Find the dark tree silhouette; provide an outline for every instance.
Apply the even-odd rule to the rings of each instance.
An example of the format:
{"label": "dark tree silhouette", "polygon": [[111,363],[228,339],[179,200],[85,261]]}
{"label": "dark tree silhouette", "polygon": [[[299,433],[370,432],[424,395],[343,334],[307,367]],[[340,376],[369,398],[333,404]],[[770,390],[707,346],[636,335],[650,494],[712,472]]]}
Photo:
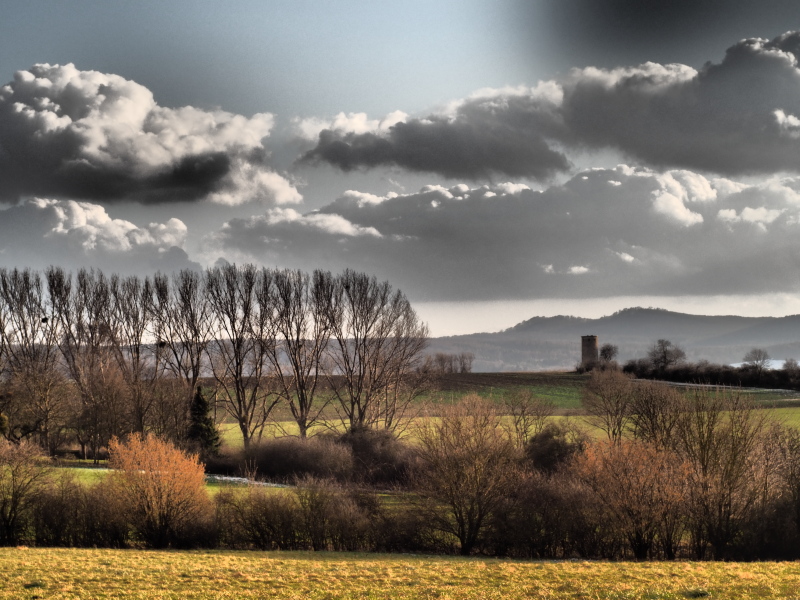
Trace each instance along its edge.
{"label": "dark tree silhouette", "polygon": [[768,352],[761,348],[756,348],[754,347],[746,353],[743,359],[743,363],[755,370],[759,379],[760,379],[763,372],[769,366],[771,358]]}
{"label": "dark tree silhouette", "polygon": [[190,423],[187,435],[189,441],[195,444],[202,457],[213,456],[217,456],[221,442],[218,430],[211,414],[211,408],[207,400],[203,394],[200,386],[197,386],[195,394],[193,397],[190,409]]}
{"label": "dark tree silhouette", "polygon": [[686,356],[684,351],[680,347],[665,339],[659,339],[651,348],[648,352],[648,357],[654,369],[658,371],[664,371],[669,367],[684,360]]}
{"label": "dark tree silhouette", "polygon": [[602,362],[609,362],[613,361],[617,357],[619,350],[618,346],[608,343],[601,345],[599,356]]}

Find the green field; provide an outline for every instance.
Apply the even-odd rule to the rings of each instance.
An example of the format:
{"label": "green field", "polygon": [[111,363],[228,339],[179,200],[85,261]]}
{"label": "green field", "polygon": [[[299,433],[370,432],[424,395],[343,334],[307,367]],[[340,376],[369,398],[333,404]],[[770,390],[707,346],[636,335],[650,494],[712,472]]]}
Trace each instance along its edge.
{"label": "green field", "polygon": [[[772,418],[781,424],[800,429],[800,407],[794,406],[773,408],[766,408]],[[229,451],[239,449],[243,446],[240,432],[235,424],[224,423],[219,426],[225,449]],[[592,426],[584,415],[579,414],[580,411],[571,411],[567,414],[557,414],[549,419],[561,421],[565,420],[579,425],[592,435],[602,435],[601,431]],[[265,431],[264,437],[269,438],[278,435],[297,435],[297,427],[295,423],[290,421],[279,422],[279,427],[274,427]],[[317,431],[326,431],[325,427],[319,427]],[[413,435],[413,427],[409,431],[409,435]]]}
{"label": "green field", "polygon": [[763,599],[797,599],[800,588],[800,565],[796,563],[693,563],[689,562],[619,563],[577,561],[551,562],[528,562],[492,559],[334,553],[219,551],[169,551],[0,548],[0,568],[3,574],[0,598],[27,599],[88,599],[115,598],[146,599],[340,599],[544,599],[555,598],[681,600],[686,598]]}
{"label": "green field", "polygon": [[[410,412],[414,413],[426,406],[434,414],[438,403],[455,403],[468,394],[477,394],[502,406],[504,399],[515,393],[528,391],[537,397],[548,400],[554,405],[556,418],[563,418],[574,421],[593,431],[582,415],[582,391],[589,379],[589,375],[570,372],[533,372],[529,373],[475,373],[439,375],[433,383],[436,389],[419,398]],[[784,424],[800,428],[800,393],[788,391],[760,390],[747,389],[741,392],[751,397],[756,404],[770,407],[770,412]],[[264,438],[298,434],[298,428],[286,407],[280,404],[272,414],[273,420],[265,427]],[[227,421],[218,425],[226,451],[239,450],[242,446],[241,433],[235,423]],[[327,420],[311,430],[311,434],[329,431],[344,431],[332,408],[327,408],[325,416]]]}
{"label": "green field", "polygon": [[473,373],[441,375],[434,380],[434,390],[422,397],[427,402],[456,402],[466,394],[475,393],[485,398],[501,403],[508,396],[520,391],[529,391],[537,397],[548,400],[558,409],[578,409],[581,405],[581,392],[589,376],[570,372],[531,372],[529,373]]}

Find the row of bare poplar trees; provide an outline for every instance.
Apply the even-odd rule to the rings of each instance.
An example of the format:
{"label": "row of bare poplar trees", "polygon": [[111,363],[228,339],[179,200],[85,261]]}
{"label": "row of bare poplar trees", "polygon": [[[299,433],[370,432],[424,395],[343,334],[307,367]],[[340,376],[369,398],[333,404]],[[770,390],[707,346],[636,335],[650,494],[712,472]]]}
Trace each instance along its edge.
{"label": "row of bare poplar trees", "polygon": [[284,402],[304,437],[330,407],[348,428],[371,427],[395,428],[419,388],[421,355],[428,333],[403,293],[371,276],[349,270],[337,275],[321,271],[312,273],[228,265],[199,272],[186,269],[170,276],[158,273],[151,277],[108,275],[98,270],[79,270],[75,276],[55,266],[44,271],[0,269],[0,346],[2,431],[10,439],[33,438],[52,454],[68,443],[77,442],[83,453],[97,456],[113,436],[144,431],[180,443],[186,434],[190,402],[199,384],[212,393],[226,416],[238,425],[245,447],[259,440],[274,408]]}

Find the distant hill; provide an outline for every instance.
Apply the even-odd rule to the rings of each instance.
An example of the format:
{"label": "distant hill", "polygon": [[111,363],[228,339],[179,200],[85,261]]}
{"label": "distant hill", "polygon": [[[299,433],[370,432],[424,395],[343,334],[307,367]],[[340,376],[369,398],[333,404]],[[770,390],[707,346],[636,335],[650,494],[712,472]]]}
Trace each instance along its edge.
{"label": "distant hill", "polygon": [[599,344],[611,343],[619,346],[621,362],[644,356],[655,340],[663,338],[678,344],[686,351],[688,361],[705,360],[721,363],[737,363],[751,347],[765,348],[774,359],[800,358],[800,315],[781,317],[701,316],[650,308],[629,308],[598,319],[589,319],[569,316],[535,317],[522,322],[502,332],[473,334],[432,339],[428,352],[473,352],[476,358],[472,369],[477,372],[572,369],[580,359],[580,336],[597,334]]}

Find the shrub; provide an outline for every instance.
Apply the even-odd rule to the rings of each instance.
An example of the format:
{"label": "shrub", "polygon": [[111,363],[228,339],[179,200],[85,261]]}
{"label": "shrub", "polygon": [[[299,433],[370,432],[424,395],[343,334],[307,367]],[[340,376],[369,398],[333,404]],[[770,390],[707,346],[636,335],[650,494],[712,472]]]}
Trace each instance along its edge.
{"label": "shrub", "polygon": [[555,423],[548,423],[539,433],[531,437],[525,447],[525,456],[535,470],[550,474],[560,469],[582,450],[586,442],[586,436],[581,432],[565,424]]}
{"label": "shrub", "polygon": [[287,493],[279,493],[256,486],[251,486],[245,491],[222,491],[217,495],[218,521],[223,532],[222,542],[235,547],[252,547],[263,550],[296,550],[302,547],[301,535],[299,527],[301,521],[300,508],[295,495]]}
{"label": "shrub", "polygon": [[337,444],[335,440],[326,436],[317,436],[309,438],[297,438],[288,436],[265,441],[242,454],[239,460],[240,469],[244,470],[245,463],[252,465],[259,476],[270,480],[288,482],[307,476],[324,479],[330,478],[342,481],[348,480],[351,476],[353,468],[353,457],[349,447]]}
{"label": "shrub", "polygon": [[127,512],[127,498],[117,482],[108,477],[104,480],[90,487],[85,490],[81,536],[80,545],[90,546],[119,548],[124,547],[128,544],[130,537],[130,527]]}
{"label": "shrub", "polygon": [[517,452],[509,435],[501,426],[495,407],[473,394],[455,406],[445,407],[439,420],[428,419],[419,429],[419,454],[420,462],[415,479],[417,489],[422,497],[429,500],[430,516],[441,530],[458,538],[462,555],[468,555],[478,543],[486,522],[502,504],[507,494],[512,490],[516,480]]}
{"label": "shrub", "polygon": [[366,495],[344,487],[334,481],[305,478],[299,481],[294,491],[298,504],[302,535],[307,544],[314,550],[326,550],[330,549],[342,551],[368,550],[374,548],[373,539],[373,524],[380,520],[380,510],[378,501],[374,496]]}
{"label": "shrub", "polygon": [[40,546],[78,546],[83,545],[83,524],[86,507],[86,495],[84,487],[75,481],[74,476],[67,472],[62,474],[53,483],[40,491],[36,498],[33,509],[33,527],[36,544]]}
{"label": "shrub", "polygon": [[496,511],[488,526],[485,549],[493,554],[527,558],[568,558],[576,554],[587,557],[596,557],[602,555],[606,545],[607,530],[602,519],[597,519],[597,513],[589,497],[588,490],[566,470],[551,475],[535,472],[526,474],[520,478],[513,492],[506,500],[501,510]]}
{"label": "shrub", "polygon": [[300,508],[300,515],[304,537],[315,551],[327,550],[330,537],[331,520],[334,510],[335,491],[332,483],[311,478],[306,478],[297,485],[295,492]]}
{"label": "shrub", "polygon": [[19,543],[26,533],[33,509],[36,496],[45,486],[50,470],[46,464],[42,463],[41,450],[35,445],[26,441],[15,444],[0,439],[0,544],[13,545]]}
{"label": "shrub", "polygon": [[374,485],[401,484],[407,483],[411,461],[411,451],[405,444],[396,437],[394,433],[386,429],[373,429],[365,427],[355,427],[338,438],[339,443],[351,449],[353,465],[353,480]]}
{"label": "shrub", "polygon": [[597,442],[589,446],[578,462],[576,470],[579,477],[592,491],[595,499],[604,509],[615,530],[625,538],[636,560],[647,559],[654,551],[654,544],[658,541],[667,559],[675,559],[676,547],[683,533],[682,517],[687,487],[688,467],[676,453],[637,440],[625,440],[616,444],[608,442]]}
{"label": "shrub", "polygon": [[124,443],[114,438],[109,445],[111,466],[117,470],[109,476],[112,488],[122,499],[130,522],[139,537],[150,546],[157,547],[194,545],[193,538],[197,527],[210,521],[211,507],[204,485],[204,471],[196,455],[188,455],[167,442],[162,441],[151,435],[144,437],[135,433]]}
{"label": "shrub", "polygon": [[452,553],[456,551],[452,536],[443,534],[437,527],[438,523],[431,519],[429,513],[422,511],[416,506],[402,504],[383,511],[373,520],[373,543],[376,550],[389,552]]}

